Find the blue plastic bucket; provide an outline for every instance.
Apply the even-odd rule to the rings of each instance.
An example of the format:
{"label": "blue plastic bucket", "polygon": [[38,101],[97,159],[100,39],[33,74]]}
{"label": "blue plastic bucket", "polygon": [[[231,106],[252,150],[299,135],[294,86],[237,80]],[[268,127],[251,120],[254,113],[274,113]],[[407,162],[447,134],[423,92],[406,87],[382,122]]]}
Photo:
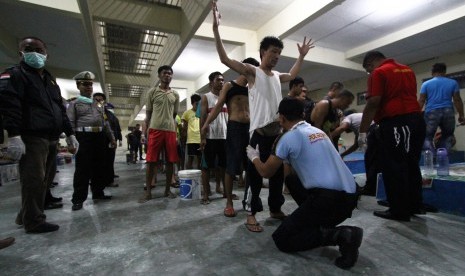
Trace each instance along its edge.
{"label": "blue plastic bucket", "polygon": [[180,183],[180,195],[181,199],[186,200],[196,199],[200,199],[201,183],[201,170],[183,170],[178,172],[178,175]]}

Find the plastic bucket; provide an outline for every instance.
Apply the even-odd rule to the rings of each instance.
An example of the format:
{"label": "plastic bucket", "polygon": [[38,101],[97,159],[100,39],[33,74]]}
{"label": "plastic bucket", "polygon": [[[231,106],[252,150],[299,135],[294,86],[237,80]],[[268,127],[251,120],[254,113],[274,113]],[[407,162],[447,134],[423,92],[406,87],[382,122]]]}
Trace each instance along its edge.
{"label": "plastic bucket", "polygon": [[61,153],[59,153],[56,158],[56,162],[58,166],[63,166],[65,163],[65,158],[63,154]]}
{"label": "plastic bucket", "polygon": [[72,159],[73,155],[68,153],[63,155],[64,156],[64,160],[66,164],[72,163]]}
{"label": "plastic bucket", "polygon": [[180,195],[181,199],[186,200],[196,199],[200,199],[201,183],[201,170],[182,170],[178,172],[180,184]]}

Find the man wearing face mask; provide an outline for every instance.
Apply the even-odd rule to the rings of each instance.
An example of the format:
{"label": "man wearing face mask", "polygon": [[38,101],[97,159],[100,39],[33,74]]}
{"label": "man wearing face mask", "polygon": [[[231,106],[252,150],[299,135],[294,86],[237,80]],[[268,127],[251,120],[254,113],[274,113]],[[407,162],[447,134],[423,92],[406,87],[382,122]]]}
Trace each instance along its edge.
{"label": "man wearing face mask", "polygon": [[55,231],[59,229],[58,225],[46,222],[46,217],[44,213],[44,200],[50,171],[53,167],[53,161],[56,157],[57,142],[61,133],[66,132],[69,150],[74,153],[79,146],[62,102],[61,91],[54,78],[44,67],[47,57],[47,49],[45,44],[41,39],[34,37],[26,37],[19,43],[20,64],[8,69],[0,75],[0,101],[4,109],[2,113],[5,128],[8,132],[9,139],[8,144],[8,153],[12,159],[18,159],[20,175],[22,202],[21,209],[16,219],[16,224],[23,225],[27,233],[41,233]]}
{"label": "man wearing face mask", "polygon": [[73,77],[80,92],[76,100],[70,102],[67,111],[72,126],[76,133],[76,137],[80,144],[79,152],[76,155],[75,170],[73,182],[73,186],[74,190],[72,198],[72,210],[75,211],[82,209],[84,201],[87,199],[88,193],[89,181],[92,192],[92,199],[97,200],[108,200],[113,197],[104,194],[105,184],[104,170],[105,154],[105,150],[107,146],[116,147],[116,143],[105,113],[103,104],[92,98],[94,74],[88,71],[84,71]]}
{"label": "man wearing face mask", "polygon": [[[119,146],[122,147],[122,137],[121,130],[118,118],[114,114],[114,107],[111,103],[107,103],[105,94],[98,92],[93,94],[93,98],[98,102],[104,106],[104,111],[111,129],[115,138],[115,140],[119,140]],[[115,155],[116,151],[116,147],[111,146],[111,140],[106,139],[106,144],[110,146],[105,147],[104,173],[105,177],[105,185],[108,187],[118,187],[119,185],[114,182],[115,175],[114,168]]]}

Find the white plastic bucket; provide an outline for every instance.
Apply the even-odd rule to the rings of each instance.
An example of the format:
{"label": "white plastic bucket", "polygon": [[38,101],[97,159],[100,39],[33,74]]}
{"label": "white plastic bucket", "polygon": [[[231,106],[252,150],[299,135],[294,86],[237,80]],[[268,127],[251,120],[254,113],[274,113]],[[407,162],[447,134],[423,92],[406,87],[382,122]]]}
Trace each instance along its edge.
{"label": "white plastic bucket", "polygon": [[186,200],[196,199],[200,199],[201,183],[201,170],[182,170],[178,172],[180,184],[180,195],[181,199]]}

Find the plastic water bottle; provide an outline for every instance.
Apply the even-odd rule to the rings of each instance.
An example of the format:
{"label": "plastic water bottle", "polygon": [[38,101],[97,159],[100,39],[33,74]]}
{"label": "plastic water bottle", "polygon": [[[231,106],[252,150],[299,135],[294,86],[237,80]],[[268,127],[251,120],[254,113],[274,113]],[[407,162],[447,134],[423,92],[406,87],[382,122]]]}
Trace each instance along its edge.
{"label": "plastic water bottle", "polygon": [[339,138],[338,141],[338,152],[341,153],[345,151],[344,140],[341,138]]}
{"label": "plastic water bottle", "polygon": [[449,162],[447,150],[444,148],[439,148],[437,151],[437,166],[438,164],[437,171],[437,175],[440,176],[448,176],[449,174]]}
{"label": "plastic water bottle", "polygon": [[424,171],[425,175],[433,175],[434,173],[433,154],[434,153],[430,150],[425,150],[424,153]]}

